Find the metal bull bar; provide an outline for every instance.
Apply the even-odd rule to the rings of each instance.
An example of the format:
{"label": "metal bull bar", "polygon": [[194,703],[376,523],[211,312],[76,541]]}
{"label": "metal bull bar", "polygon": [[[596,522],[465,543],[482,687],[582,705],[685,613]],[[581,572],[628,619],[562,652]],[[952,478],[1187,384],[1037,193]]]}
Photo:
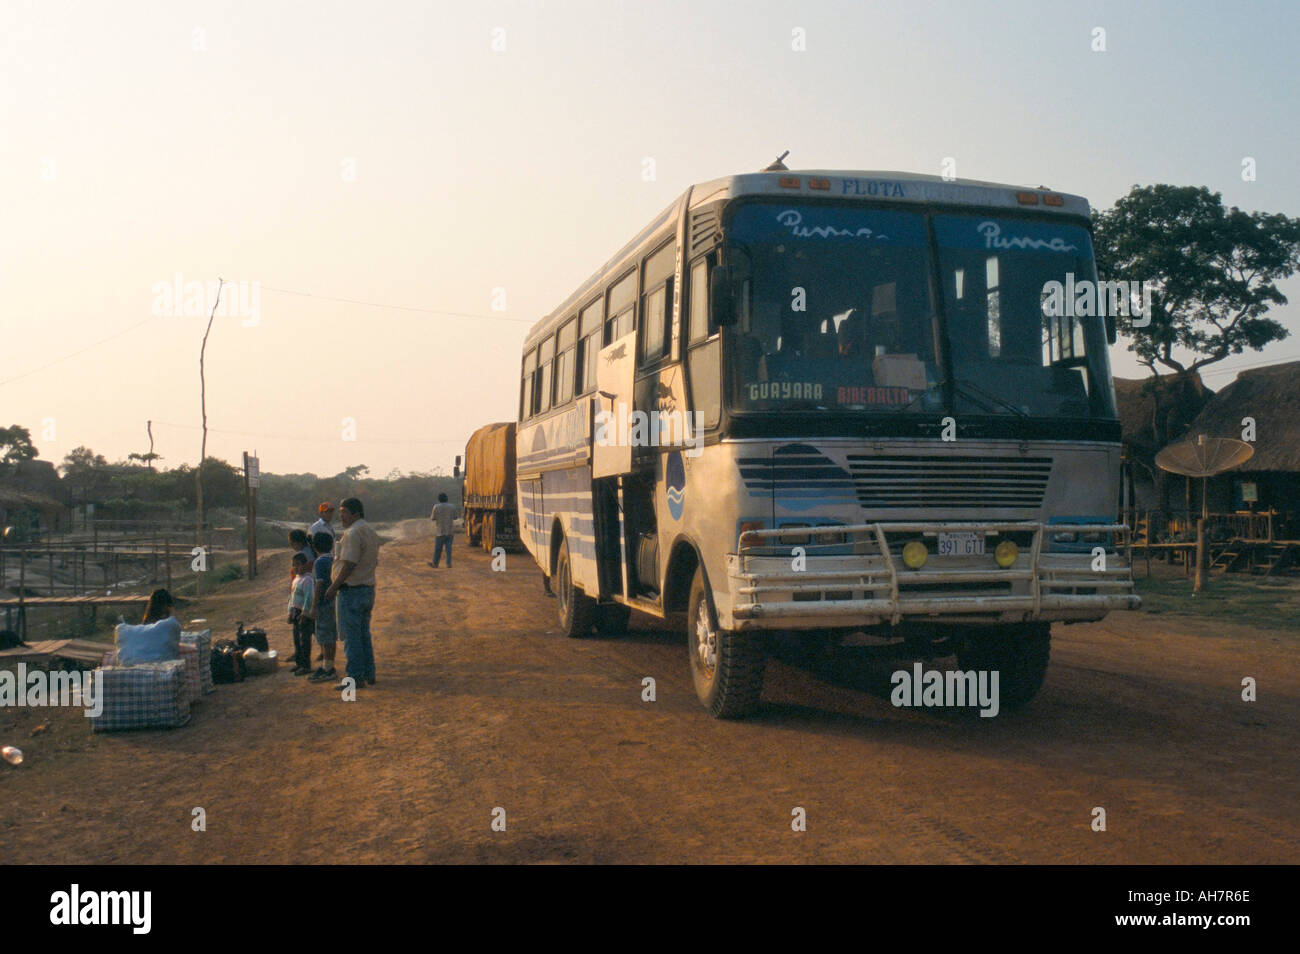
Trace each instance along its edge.
{"label": "metal bull bar", "polygon": [[[1091,548],[1083,552],[1048,552],[1044,546],[1045,533],[1110,534],[1128,530],[1124,524],[1045,524],[1038,522],[935,522],[886,522],[744,531],[740,536],[738,552],[728,558],[734,618],[755,625],[758,621],[805,620],[807,625],[829,626],[898,623],[905,618],[960,622],[1098,619],[1110,610],[1139,608],[1141,599],[1134,594],[1130,562],[1108,549],[1105,569],[1094,569]],[[905,566],[890,546],[890,533],[923,540],[940,532],[1033,535],[1029,550],[1019,549],[1014,563],[1003,569],[991,553],[941,557],[929,551],[925,564],[916,570]],[[801,545],[811,565],[795,569],[790,551],[773,553],[774,547]]]}

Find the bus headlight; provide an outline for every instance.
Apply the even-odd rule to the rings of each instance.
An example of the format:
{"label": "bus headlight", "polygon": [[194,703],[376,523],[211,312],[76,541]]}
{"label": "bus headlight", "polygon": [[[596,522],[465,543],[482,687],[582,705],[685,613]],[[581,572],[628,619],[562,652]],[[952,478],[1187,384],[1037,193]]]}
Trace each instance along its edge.
{"label": "bus headlight", "polygon": [[996,547],[994,553],[995,560],[998,566],[1005,569],[1010,567],[1015,564],[1019,554],[1018,546],[1012,540],[1003,540]]}
{"label": "bus headlight", "polygon": [[907,568],[915,570],[921,568],[928,560],[928,550],[924,542],[913,540],[904,545],[902,552],[902,561]]}

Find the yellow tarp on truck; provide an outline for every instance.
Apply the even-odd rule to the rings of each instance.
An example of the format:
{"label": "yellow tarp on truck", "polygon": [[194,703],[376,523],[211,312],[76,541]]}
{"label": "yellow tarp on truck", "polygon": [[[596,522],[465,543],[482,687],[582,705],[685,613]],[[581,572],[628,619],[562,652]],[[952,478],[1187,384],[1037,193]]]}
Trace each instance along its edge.
{"label": "yellow tarp on truck", "polygon": [[512,422],[488,424],[473,433],[466,446],[464,495],[467,507],[494,509],[505,507],[515,494],[516,440],[516,424]]}

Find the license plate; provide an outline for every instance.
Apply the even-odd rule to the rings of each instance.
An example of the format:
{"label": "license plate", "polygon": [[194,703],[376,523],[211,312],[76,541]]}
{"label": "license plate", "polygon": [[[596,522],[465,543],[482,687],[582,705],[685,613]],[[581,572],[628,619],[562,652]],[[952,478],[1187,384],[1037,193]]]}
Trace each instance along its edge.
{"label": "license plate", "polygon": [[983,534],[972,532],[938,532],[938,555],[943,556],[960,556],[981,555],[985,553],[985,540]]}

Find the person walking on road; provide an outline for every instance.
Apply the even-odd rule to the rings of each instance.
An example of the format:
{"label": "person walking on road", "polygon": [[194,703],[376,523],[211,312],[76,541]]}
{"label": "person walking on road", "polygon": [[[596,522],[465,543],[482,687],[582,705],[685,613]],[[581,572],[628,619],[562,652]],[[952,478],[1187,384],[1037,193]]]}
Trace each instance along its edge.
{"label": "person walking on road", "polygon": [[370,624],[375,598],[375,579],[380,541],[378,534],[365,520],[363,503],[357,498],[347,498],[340,503],[339,514],[344,530],[331,569],[331,582],[323,596],[325,600],[335,600],[337,623],[347,657],[346,676],[334,688],[341,689],[375,685],[375,664]]}
{"label": "person walking on road", "polygon": [[431,514],[431,519],[435,525],[436,534],[434,556],[428,564],[436,569],[439,565],[441,555],[445,548],[447,567],[452,568],[452,545],[454,533],[454,522],[456,514],[456,508],[447,502],[447,493],[439,493],[438,502],[434,507]]}

